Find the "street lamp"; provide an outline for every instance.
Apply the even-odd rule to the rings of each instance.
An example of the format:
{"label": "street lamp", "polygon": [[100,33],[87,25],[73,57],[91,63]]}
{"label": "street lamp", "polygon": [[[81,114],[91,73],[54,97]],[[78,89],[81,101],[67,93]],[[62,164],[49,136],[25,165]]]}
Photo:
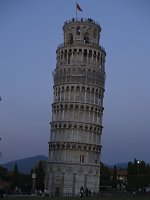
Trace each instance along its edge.
{"label": "street lamp", "polygon": [[140,187],[141,183],[140,185],[140,178],[139,180],[140,176],[139,178],[140,170],[139,172],[140,167],[139,169],[140,165],[140,161],[138,159],[137,164],[137,176],[138,188],[139,191]]}
{"label": "street lamp", "polygon": [[35,194],[36,188],[36,173],[34,171],[32,174],[32,188],[33,194]]}
{"label": "street lamp", "polygon": [[138,159],[137,164],[138,175],[139,177],[139,167],[140,161]]}

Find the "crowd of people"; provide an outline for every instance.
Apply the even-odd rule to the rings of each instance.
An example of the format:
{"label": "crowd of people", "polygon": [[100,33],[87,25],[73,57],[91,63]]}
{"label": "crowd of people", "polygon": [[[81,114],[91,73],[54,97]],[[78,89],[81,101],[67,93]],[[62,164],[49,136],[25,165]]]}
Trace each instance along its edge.
{"label": "crowd of people", "polygon": [[81,186],[80,189],[80,197],[84,197],[84,196],[89,197],[93,194],[92,193],[90,189],[86,187],[84,190],[83,186]]}

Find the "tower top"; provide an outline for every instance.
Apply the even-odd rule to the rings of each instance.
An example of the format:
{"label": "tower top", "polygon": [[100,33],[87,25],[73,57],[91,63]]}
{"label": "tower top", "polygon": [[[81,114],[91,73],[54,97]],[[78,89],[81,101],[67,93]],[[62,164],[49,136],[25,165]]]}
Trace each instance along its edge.
{"label": "tower top", "polygon": [[98,22],[97,22],[90,18],[83,18],[79,19],[73,18],[72,19],[65,22],[63,27],[64,35],[64,44],[67,45],[92,45],[96,47],[100,46],[99,45],[100,36],[101,28]]}
{"label": "tower top", "polygon": [[[65,21],[64,26],[68,26],[66,25],[71,23],[75,24],[74,23],[78,24],[82,24],[83,22],[87,24],[87,25],[92,23],[94,25],[101,30],[100,24],[96,21],[90,18],[72,18],[72,19]],[[64,30],[64,27],[63,28]]]}

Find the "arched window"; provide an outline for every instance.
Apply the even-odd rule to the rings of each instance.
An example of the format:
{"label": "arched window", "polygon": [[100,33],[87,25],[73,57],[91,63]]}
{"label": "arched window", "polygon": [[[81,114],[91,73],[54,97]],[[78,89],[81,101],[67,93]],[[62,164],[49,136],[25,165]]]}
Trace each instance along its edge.
{"label": "arched window", "polygon": [[84,49],[84,54],[83,52],[84,57],[87,57],[87,49]]}
{"label": "arched window", "polygon": [[92,50],[89,50],[89,57],[92,57]]}
{"label": "arched window", "polygon": [[79,54],[82,54],[82,49],[79,49]]}
{"label": "arched window", "polygon": [[67,60],[67,50],[65,50],[64,57],[65,60]]}
{"label": "arched window", "polygon": [[[68,57],[68,63],[70,63],[70,59],[72,54],[72,50],[70,49],[69,48]],[[70,42],[70,44],[71,44],[71,43]]]}
{"label": "arched window", "polygon": [[69,44],[73,44],[73,34],[71,33],[69,33]]}

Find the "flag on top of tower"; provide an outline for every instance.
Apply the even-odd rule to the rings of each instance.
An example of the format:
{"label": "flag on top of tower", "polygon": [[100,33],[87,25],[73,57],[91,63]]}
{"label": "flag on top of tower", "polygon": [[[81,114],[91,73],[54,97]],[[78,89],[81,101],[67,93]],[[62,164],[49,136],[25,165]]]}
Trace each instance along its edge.
{"label": "flag on top of tower", "polygon": [[76,3],[76,9],[82,12],[83,12],[83,11],[78,3]]}

